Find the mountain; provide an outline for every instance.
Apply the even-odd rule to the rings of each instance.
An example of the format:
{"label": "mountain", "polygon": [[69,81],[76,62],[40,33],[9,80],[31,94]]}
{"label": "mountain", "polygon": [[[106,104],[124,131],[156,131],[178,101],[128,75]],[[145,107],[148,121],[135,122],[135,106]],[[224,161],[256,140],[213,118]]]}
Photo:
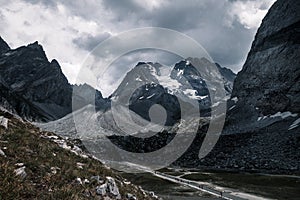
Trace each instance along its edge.
{"label": "mountain", "polygon": [[159,84],[159,80],[161,71],[160,71],[163,66],[158,63],[146,63],[140,62],[129,72],[128,72],[123,80],[115,92],[111,95],[111,99],[121,105],[125,106],[129,106],[129,108],[144,118],[150,121],[150,117],[148,116],[148,112],[151,106],[159,102],[163,106],[167,109],[168,115],[168,123],[174,123],[174,121],[178,120],[178,116],[180,116],[179,109],[179,104],[176,98],[172,95],[168,93],[167,89],[163,87]]}
{"label": "mountain", "polygon": [[183,166],[208,168],[228,170],[266,172],[271,173],[299,173],[300,169],[299,163],[300,155],[299,151],[300,143],[300,109],[299,105],[300,97],[300,70],[299,66],[300,60],[300,2],[292,0],[278,0],[270,9],[258,30],[247,58],[242,70],[237,75],[235,80],[231,98],[228,102],[228,111],[224,130],[217,144],[211,152],[204,158],[199,161],[196,155],[199,150],[199,145],[202,137],[198,136],[188,151],[176,164]]}
{"label": "mountain", "polygon": [[[55,60],[49,62],[41,45],[35,42],[27,46],[23,46],[16,49],[10,49],[6,43],[1,38],[0,43],[1,50],[0,61],[0,104],[22,117],[32,121],[47,121],[59,119],[72,111],[72,99],[73,87],[77,92],[81,86],[85,89],[93,90],[92,88],[87,86],[87,85],[75,86],[70,85],[61,70],[59,63]],[[85,105],[91,101],[82,95],[77,95],[75,99],[79,101],[78,105]],[[104,100],[100,92],[96,92],[100,104],[102,104]]]}
{"label": "mountain", "polygon": [[221,67],[218,63],[215,63],[215,64],[217,67],[219,71],[223,78],[224,84],[224,86],[226,93],[227,96],[231,96],[232,91],[233,89],[233,84],[236,77],[236,74],[232,72],[233,71],[225,67]]}
{"label": "mountain", "polygon": [[[199,114],[193,118],[196,106],[199,106],[202,110],[209,108],[210,103],[209,96],[209,92],[204,78],[190,62],[195,62],[201,66],[208,68],[215,64],[205,59],[189,58],[175,64],[174,67],[164,66],[158,63],[144,62],[138,63],[132,70],[128,72],[119,86],[110,97],[112,104],[112,108],[104,111],[95,112],[95,108],[90,105],[83,108],[58,120],[37,125],[44,130],[52,131],[64,137],[78,138],[88,145],[90,151],[97,151],[100,149],[93,149],[94,143],[101,147],[101,158],[109,161],[112,155],[109,147],[105,148],[107,144],[103,138],[107,136],[110,141],[121,148],[130,152],[142,153],[155,151],[167,145],[175,137],[178,126],[184,126],[184,134],[179,135],[183,140],[195,124],[201,124],[199,131],[203,134],[210,119],[205,118],[199,119]],[[225,90],[230,94],[235,74],[229,70],[216,65],[223,79],[216,79],[222,81]],[[155,104],[159,104],[166,109],[166,120],[165,124],[161,124],[164,119],[163,112],[158,112],[160,116],[151,115],[151,110]],[[179,123],[181,109],[180,105],[185,107],[182,109],[191,109],[186,112],[190,120],[183,120]],[[162,128],[157,126],[157,124],[170,126]],[[150,118],[153,123],[149,125]],[[107,151],[107,155],[102,153]],[[124,160],[124,155],[120,155]]]}
{"label": "mountain", "polygon": [[[72,112],[72,104],[75,110],[83,107],[89,104],[95,104],[97,110],[106,110],[110,108],[110,99],[103,98],[101,92],[96,90],[87,84],[79,85],[70,85],[62,72],[59,64],[55,59],[50,62],[48,60],[42,46],[37,42],[15,49],[11,49],[1,37],[0,40],[0,104],[22,117],[31,121],[51,121],[59,119]],[[166,125],[173,125],[180,117],[180,106],[183,106],[189,110],[194,110],[194,107],[200,107],[203,115],[209,115],[210,107],[210,99],[208,90],[204,79],[190,62],[191,60],[187,59],[176,64],[173,68],[162,65],[158,63],[138,63],[126,76],[115,92],[111,95],[111,99],[119,99],[119,102],[128,107],[145,119],[149,120],[148,111],[154,104],[158,104],[166,108],[167,112],[167,116]],[[216,64],[223,78],[227,95],[230,95],[233,81],[235,74],[230,70],[223,68]],[[202,65],[213,64],[208,61],[200,58],[199,61]],[[125,95],[130,95],[130,102],[122,102],[127,96]],[[133,87],[137,90],[130,93]]]}
{"label": "mountain", "polygon": [[57,61],[53,60],[49,62],[41,45],[36,42],[13,50],[10,50],[2,54],[0,58],[0,75],[2,104],[3,102],[7,105],[7,104],[21,116],[31,120],[35,120],[39,119],[43,121],[57,119],[71,112],[71,108],[68,106],[72,96],[72,88],[63,74]]}
{"label": "mountain", "polygon": [[103,99],[102,93],[91,86],[87,84],[82,84],[78,85],[74,84],[76,85],[72,85],[73,96],[72,101],[74,111],[78,109],[82,108],[88,105],[94,105],[96,110],[99,111],[104,111],[110,108],[110,99],[104,98]]}
{"label": "mountain", "polygon": [[257,32],[256,36],[243,68],[235,80],[232,95],[237,101],[235,110],[243,110],[243,112],[232,112],[229,116],[230,121],[236,124],[243,123],[255,123],[259,117],[269,116],[278,113],[290,112],[296,114],[300,113],[300,70],[299,66],[300,60],[300,34],[299,30],[300,26],[300,14],[299,10],[300,6],[300,1],[286,0],[288,1],[278,0],[271,8],[263,20],[261,25]]}
{"label": "mountain", "polygon": [[[215,65],[206,59],[188,58],[175,64],[173,68],[156,63],[150,63],[140,62],[129,72],[126,75],[117,89],[111,96],[112,100],[124,105],[129,105],[129,108],[144,118],[150,121],[150,116],[148,116],[149,109],[155,104],[159,104],[167,110],[167,118],[166,125],[172,125],[181,118],[180,106],[191,111],[195,110],[195,107],[199,107],[201,111],[202,116],[209,115],[211,105],[209,92],[205,81],[203,77],[191,63],[191,61],[198,62],[200,66],[204,66]],[[235,75],[230,69],[223,68],[216,64],[217,68],[222,76],[224,83],[224,87],[228,96],[230,96],[233,82]]]}

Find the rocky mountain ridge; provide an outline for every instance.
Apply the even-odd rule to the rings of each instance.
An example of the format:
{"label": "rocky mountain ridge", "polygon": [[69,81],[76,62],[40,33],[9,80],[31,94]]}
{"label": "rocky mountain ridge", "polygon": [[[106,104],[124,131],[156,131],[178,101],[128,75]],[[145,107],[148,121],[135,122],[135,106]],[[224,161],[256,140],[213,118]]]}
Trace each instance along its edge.
{"label": "rocky mountain ridge", "polygon": [[167,120],[166,124],[172,125],[182,117],[180,110],[185,109],[191,111],[200,109],[201,116],[209,116],[210,114],[211,103],[209,91],[205,79],[192,63],[192,62],[196,62],[200,67],[204,69],[208,66],[214,65],[222,77],[224,81],[220,84],[223,85],[227,96],[230,96],[235,75],[232,71],[217,64],[211,62],[204,58],[188,58],[175,64],[174,67],[164,66],[158,63],[146,62],[140,62],[130,71],[126,75],[115,92],[111,95],[111,99],[117,101],[125,106],[129,103],[129,108],[144,118],[150,120],[148,113],[149,109],[155,104],[159,104],[165,108],[167,112]]}
{"label": "rocky mountain ridge", "polygon": [[[96,93],[97,98],[96,105],[103,105],[106,101],[99,91],[95,91],[92,87],[86,85],[74,86],[68,83],[68,81],[64,75],[59,64],[55,59],[49,62],[41,45],[35,42],[27,46],[23,46],[16,49],[10,49],[1,37],[0,45],[1,49],[0,56],[0,103],[9,110],[10,110],[22,117],[31,121],[49,121],[59,119],[72,111],[72,95],[73,89],[91,91]],[[83,92],[81,96],[76,96],[75,100],[79,102],[78,104],[86,105],[90,101],[86,95]]]}
{"label": "rocky mountain ridge", "polygon": [[[72,100],[77,110],[89,104],[95,104],[97,110],[105,110],[110,108],[110,99],[103,98],[101,92],[96,90],[87,84],[81,85],[70,85],[62,72],[59,64],[55,59],[49,62],[42,46],[37,42],[14,49],[10,49],[6,42],[1,37],[0,44],[1,49],[0,56],[0,70],[1,104],[8,109],[16,113],[22,117],[31,121],[50,121],[58,119],[68,114],[72,111]],[[175,123],[180,117],[180,109],[177,97],[181,98],[186,105],[198,106],[207,113],[210,107],[209,93],[205,82],[197,70],[191,65],[189,59],[178,62],[173,68],[162,65],[158,63],[145,63],[141,62],[129,72],[117,89],[109,98],[114,99],[121,94],[123,95],[132,88],[138,89],[131,96],[129,108],[149,121],[148,110],[152,105],[158,103],[166,108],[168,115],[168,124]],[[226,92],[230,95],[235,74],[229,69],[223,68],[216,64],[219,71],[223,76]],[[138,84],[142,84],[142,88],[136,88]],[[203,60],[203,66],[207,63],[213,64]]]}

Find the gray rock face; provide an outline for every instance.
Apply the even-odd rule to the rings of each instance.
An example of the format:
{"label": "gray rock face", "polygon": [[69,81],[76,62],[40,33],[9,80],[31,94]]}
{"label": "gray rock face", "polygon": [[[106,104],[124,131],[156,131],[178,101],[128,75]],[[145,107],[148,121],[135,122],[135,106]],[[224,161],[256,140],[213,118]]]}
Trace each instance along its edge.
{"label": "gray rock face", "polygon": [[0,55],[8,51],[9,49],[10,51],[10,48],[7,43],[3,40],[1,36],[0,37]]}
{"label": "gray rock face", "polygon": [[235,80],[232,95],[234,97],[238,97],[238,106],[248,105],[252,108],[247,108],[248,111],[257,107],[259,112],[264,115],[272,114],[279,112],[289,111],[296,113],[300,113],[300,24],[300,1],[294,0],[278,0],[271,8],[262,23],[257,33],[250,52],[243,68]]}
{"label": "gray rock face", "polygon": [[[149,110],[154,104],[158,104],[165,108],[167,115],[167,120],[166,125],[173,125],[180,117],[182,113],[180,111],[182,106],[186,109],[192,111],[199,107],[203,115],[209,115],[211,106],[209,90],[205,80],[202,76],[192,64],[191,60],[198,62],[200,66],[215,65],[204,58],[200,59],[196,58],[189,58],[176,63],[173,68],[156,63],[147,62],[149,63],[140,62],[129,72],[127,74],[115,92],[112,94],[111,99],[115,100],[124,105],[129,104],[129,108],[149,121],[151,117],[147,115]],[[218,70],[223,77],[224,87],[228,95],[231,95],[232,86],[235,75],[230,69],[223,68],[216,64]]]}
{"label": "gray rock face", "polygon": [[12,50],[10,50],[0,56],[0,84],[1,90],[0,95],[2,99],[2,103],[4,101],[13,108],[15,112],[21,116],[31,120],[41,120],[43,121],[57,119],[72,111],[69,106],[71,100],[72,88],[63,74],[59,65],[56,60],[49,62],[41,45],[36,42],[35,43]]}
{"label": "gray rock face", "polygon": [[195,142],[190,154],[184,157],[180,160],[179,165],[206,167],[210,167],[216,169],[227,169],[241,171],[252,171],[282,173],[298,173],[300,169],[299,162],[300,128],[299,124],[300,100],[300,1],[296,0],[278,0],[271,8],[262,23],[257,33],[245,64],[242,70],[237,76],[235,80],[231,100],[229,101],[226,124],[222,134],[213,150],[203,159],[199,161],[193,156],[199,147],[199,142]]}
{"label": "gray rock face", "polygon": [[[86,85],[76,86],[70,85],[61,70],[59,63],[55,60],[49,62],[41,45],[36,42],[27,46],[23,46],[16,49],[10,50],[6,43],[1,41],[2,39],[0,41],[0,51],[5,51],[5,53],[0,54],[0,104],[9,110],[10,110],[22,117],[32,121],[49,121],[59,119],[72,111],[72,98],[73,86],[77,91],[81,91],[77,96],[76,100],[80,101],[79,105],[84,106],[92,102],[86,97],[85,92],[89,93],[92,88]],[[96,101],[101,105],[105,101],[102,97],[101,93],[94,90]]]}
{"label": "gray rock face", "polygon": [[79,85],[73,85],[73,99],[72,97],[73,109],[75,110],[79,109],[89,104],[91,105],[95,105],[95,108],[98,112],[99,110],[103,111],[109,108],[110,106],[110,100],[103,97],[100,91],[97,90],[91,86],[87,84],[83,84]]}

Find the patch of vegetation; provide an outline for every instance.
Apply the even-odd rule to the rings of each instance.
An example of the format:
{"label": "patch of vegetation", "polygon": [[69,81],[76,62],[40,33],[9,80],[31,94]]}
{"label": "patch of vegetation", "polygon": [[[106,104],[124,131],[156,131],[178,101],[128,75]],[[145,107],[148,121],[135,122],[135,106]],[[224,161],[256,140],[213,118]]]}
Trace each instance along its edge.
{"label": "patch of vegetation", "polygon": [[195,181],[208,181],[212,180],[212,178],[210,174],[200,173],[191,173],[193,174],[189,174],[182,176],[182,178]]}
{"label": "patch of vegetation", "polygon": [[[127,193],[133,194],[139,199],[153,199],[144,195],[143,191],[133,184],[124,184],[125,179],[116,172],[108,168],[98,161],[88,156],[84,157],[62,148],[47,136],[56,136],[52,133],[40,131],[40,129],[27,122],[22,122],[12,116],[9,116],[9,128],[0,127],[0,148],[5,153],[5,157],[0,155],[0,200],[19,199],[90,199],[99,198],[96,193],[96,187],[100,184],[90,178],[93,176],[100,176],[104,181],[107,176],[114,177],[121,195],[124,198]],[[19,168],[24,165],[26,174],[24,178],[17,176],[15,170]],[[87,179],[90,183],[80,183],[77,178],[83,180]],[[7,115],[7,113],[0,113],[0,115]]]}
{"label": "patch of vegetation", "polygon": [[184,175],[184,172],[175,171],[173,172],[166,172],[165,174],[171,175],[174,176],[179,176]]}

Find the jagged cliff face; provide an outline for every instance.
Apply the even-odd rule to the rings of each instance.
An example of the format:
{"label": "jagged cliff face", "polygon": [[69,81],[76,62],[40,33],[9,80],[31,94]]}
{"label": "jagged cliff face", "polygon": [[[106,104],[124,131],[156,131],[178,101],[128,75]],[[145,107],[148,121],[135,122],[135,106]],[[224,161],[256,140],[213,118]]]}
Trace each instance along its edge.
{"label": "jagged cliff face", "polygon": [[199,148],[200,138],[196,139],[187,152],[177,164],[190,167],[199,166],[201,167],[206,166],[216,168],[262,172],[287,173],[299,173],[300,169],[299,163],[300,153],[299,149],[300,143],[300,40],[300,0],[278,0],[271,8],[265,17],[257,33],[246,61],[242,70],[237,76],[235,80],[231,100],[229,100],[226,124],[222,134],[213,150],[205,158],[198,161],[195,155]]}
{"label": "jagged cliff face", "polygon": [[0,54],[7,52],[9,49],[10,51],[10,48],[6,42],[1,38],[1,35],[0,38]]}
{"label": "jagged cliff face", "polygon": [[6,101],[6,105],[10,106],[21,116],[31,120],[51,120],[59,118],[72,111],[71,110],[70,106],[72,92],[72,88],[63,74],[57,61],[53,60],[49,62],[42,47],[36,41],[35,43],[12,50],[7,51],[0,56],[0,73],[1,93],[2,101]]}
{"label": "jagged cliff face", "polygon": [[293,113],[300,113],[300,1],[296,0],[278,0],[271,8],[262,23],[257,33],[250,52],[243,68],[235,80],[232,97],[238,97],[238,105],[241,107],[245,105],[249,106],[246,110],[257,110],[259,114],[267,115],[279,112],[289,111]]}
{"label": "jagged cliff face", "polygon": [[85,93],[95,92],[96,106],[106,105],[106,101],[102,96],[100,92],[87,85],[73,86],[68,83],[68,81],[62,72],[59,63],[55,60],[49,62],[41,45],[36,42],[27,46],[23,46],[16,49],[11,50],[5,42],[0,37],[0,104],[7,109],[12,111],[24,118],[33,121],[49,121],[58,119],[66,115],[72,111],[72,95],[74,87],[78,91],[82,91],[76,93],[75,99],[78,103],[78,108],[93,103],[90,96]]}

